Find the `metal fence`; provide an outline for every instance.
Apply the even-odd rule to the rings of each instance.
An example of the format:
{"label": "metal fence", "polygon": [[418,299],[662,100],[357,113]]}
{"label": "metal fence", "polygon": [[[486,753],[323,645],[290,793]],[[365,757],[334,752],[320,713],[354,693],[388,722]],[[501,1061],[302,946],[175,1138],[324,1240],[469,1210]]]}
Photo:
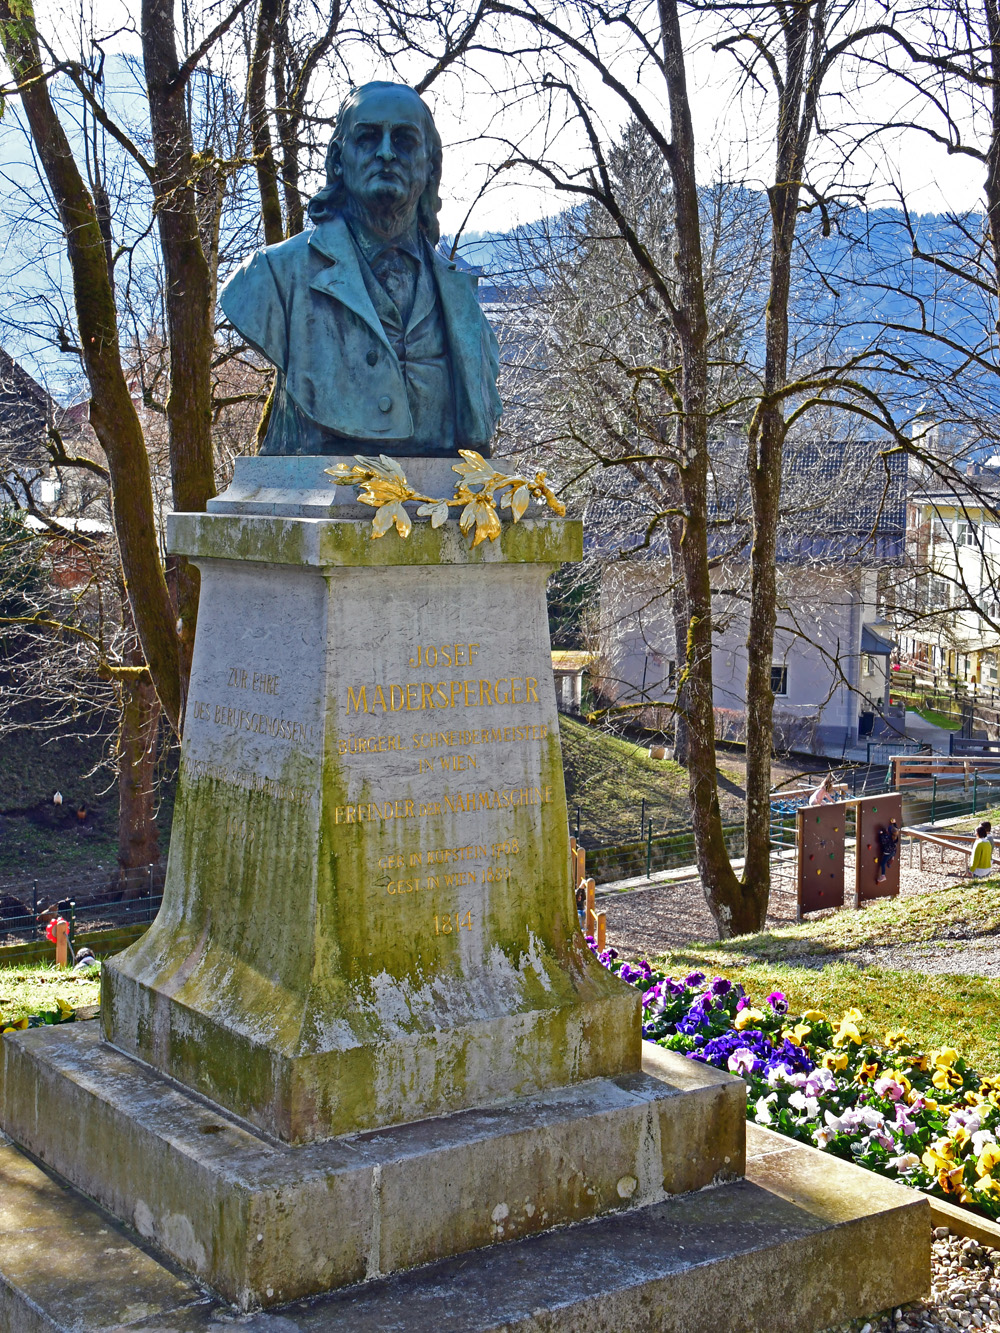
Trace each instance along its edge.
{"label": "metal fence", "polygon": [[70,939],[81,932],[152,923],[161,903],[165,871],[164,865],[156,864],[125,871],[94,871],[59,877],[8,883],[0,890],[0,945],[43,939],[49,920],[58,915],[70,922]]}
{"label": "metal fence", "polygon": [[[630,843],[586,847],[587,872],[599,884],[646,876],[659,871],[691,866],[695,860],[694,834],[691,829],[669,830],[656,836],[652,832],[652,824],[646,824],[646,836],[643,840]],[[729,856],[736,859],[745,853],[744,829],[742,824],[725,825],[723,831]]]}

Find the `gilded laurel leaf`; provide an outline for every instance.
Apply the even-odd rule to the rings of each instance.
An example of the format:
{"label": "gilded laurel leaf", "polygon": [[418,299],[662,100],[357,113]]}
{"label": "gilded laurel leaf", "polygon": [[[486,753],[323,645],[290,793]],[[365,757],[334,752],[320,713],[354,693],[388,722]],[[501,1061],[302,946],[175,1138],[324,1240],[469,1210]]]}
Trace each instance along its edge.
{"label": "gilded laurel leaf", "polygon": [[429,517],[433,529],[441,526],[448,518],[448,501],[437,501],[421,504],[416,511],[419,517]]}
{"label": "gilded laurel leaf", "polygon": [[357,455],[355,465],[349,469],[342,463],[326,471],[336,485],[350,484],[357,488],[359,501],[377,509],[372,524],[372,538],[382,537],[394,524],[400,536],[405,538],[412,531],[412,521],[403,506],[405,502],[421,502],[417,510],[418,516],[430,519],[432,528],[438,528],[447,520],[449,507],[463,506],[458,526],[464,535],[472,535],[473,548],[486,539],[494,540],[501,535],[502,528],[496,505],[509,510],[515,523],[522,518],[532,497],[547,504],[557,515],[564,516],[567,509],[547,484],[545,471],[537,472],[533,481],[521,475],[502,473],[475,450],[458,450],[463,462],[452,466],[462,479],[456,483],[453,499],[441,499],[420,494],[411,487],[399,462],[385,455],[375,458]]}
{"label": "gilded laurel leaf", "polygon": [[521,485],[510,494],[510,506],[514,521],[518,522],[526,511],[529,503],[530,495],[527,485]]}
{"label": "gilded laurel leaf", "polygon": [[473,549],[486,539],[494,540],[501,534],[502,528],[492,497],[486,494],[476,494],[470,498],[463,511],[459,521],[461,531],[466,535],[474,531],[472,543]]}
{"label": "gilded laurel leaf", "polygon": [[416,498],[404,479],[377,477],[367,481],[361,490],[358,497],[362,502],[376,506],[380,506],[395,501],[403,501]]}
{"label": "gilded laurel leaf", "polygon": [[382,537],[394,524],[400,537],[404,538],[408,536],[412,528],[412,521],[399,501],[391,501],[378,509],[372,520],[372,539]]}
{"label": "gilded laurel leaf", "polygon": [[482,455],[472,450],[459,450],[460,455],[467,461],[453,466],[453,470],[463,476],[465,485],[495,486],[498,479],[502,477]]}

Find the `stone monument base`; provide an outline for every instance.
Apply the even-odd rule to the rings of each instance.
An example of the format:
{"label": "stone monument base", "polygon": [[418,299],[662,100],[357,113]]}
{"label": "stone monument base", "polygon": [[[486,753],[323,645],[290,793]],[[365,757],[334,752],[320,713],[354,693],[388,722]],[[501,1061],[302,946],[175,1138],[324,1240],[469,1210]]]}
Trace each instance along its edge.
{"label": "stone monument base", "polygon": [[742,1175],[745,1152],[743,1083],[653,1047],[643,1073],[597,1079],[491,1107],[295,1148],[271,1139],[98,1040],[96,1023],[11,1034],[4,1041],[0,1124],[15,1141],[242,1309],[278,1304],[574,1222],[660,1202],[667,1196]]}
{"label": "stone monument base", "polygon": [[[688,1189],[715,1167],[742,1170],[741,1155],[726,1163],[727,1149],[741,1153],[743,1083],[645,1046],[646,1081],[575,1089],[577,1119],[554,1098],[539,1099],[534,1113],[512,1109],[506,1136],[498,1125],[463,1116],[337,1141],[343,1160],[354,1154],[354,1197],[339,1196],[321,1224],[315,1210],[325,1188],[315,1178],[307,1199],[313,1230],[299,1229],[315,1265],[348,1247],[351,1210],[367,1216],[366,1281],[250,1315],[208,1291],[173,1260],[186,1249],[193,1264],[199,1216],[215,1215],[215,1251],[244,1238],[262,1252],[251,1280],[263,1281],[265,1263],[285,1272],[274,1238],[281,1232],[288,1160],[311,1160],[338,1145],[297,1148],[267,1143],[197,1100],[182,1117],[176,1087],[149,1072],[88,1061],[85,1053],[99,1047],[89,1026],[6,1037],[0,1122],[29,1139],[31,1155],[57,1157],[83,1185],[106,1199],[113,1188],[137,1197],[161,1173],[188,1181],[179,1212],[159,1219],[158,1244],[139,1237],[0,1136],[0,1333],[809,1333],[918,1298],[930,1287],[930,1210],[926,1196],[754,1126],[748,1127],[747,1176],[629,1207],[655,1193],[654,1145],[644,1131],[638,1142],[636,1189],[616,1210],[580,1224],[520,1235],[526,1198],[550,1199],[581,1217],[600,1210],[631,1183],[615,1173],[636,1147],[635,1129],[659,1124],[664,1169]],[[471,1237],[483,1235],[483,1215],[509,1240],[378,1278],[382,1255],[394,1252],[398,1262],[421,1252],[421,1230],[463,1216]],[[539,1173],[520,1198],[511,1191],[532,1154],[523,1147],[534,1140]],[[134,1210],[132,1219],[152,1229],[153,1208]],[[132,1130],[113,1124],[131,1100]],[[500,1173],[486,1184],[480,1154]],[[176,1175],[165,1165],[171,1155],[182,1160]],[[382,1145],[381,1171],[372,1163],[376,1145]],[[39,1099],[32,1113],[30,1079]],[[153,1141],[158,1155],[142,1161]]]}

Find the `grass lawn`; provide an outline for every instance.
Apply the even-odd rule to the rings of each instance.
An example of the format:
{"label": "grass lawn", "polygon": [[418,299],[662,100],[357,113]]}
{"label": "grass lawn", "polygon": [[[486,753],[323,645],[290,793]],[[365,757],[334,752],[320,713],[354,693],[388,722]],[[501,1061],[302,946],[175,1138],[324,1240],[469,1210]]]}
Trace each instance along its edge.
{"label": "grass lawn", "polygon": [[[581,807],[581,833],[586,840],[602,844],[638,839],[643,798],[656,832],[690,826],[687,771],[672,761],[649,760],[647,747],[594,728],[562,715],[559,724],[571,829],[576,827],[576,806]],[[742,819],[745,778],[741,763],[722,757],[718,764],[722,810],[727,822]]]}
{"label": "grass lawn", "polygon": [[953,716],[939,712],[931,708],[911,709],[926,721],[950,731],[958,731],[961,726],[961,721]]}
{"label": "grass lawn", "polygon": [[0,967],[0,1025],[41,1012],[55,1009],[58,996],[76,1008],[99,1003],[100,970],[75,976],[70,969],[58,969],[50,964],[24,964],[11,967]]}
{"label": "grass lawn", "polygon": [[983,978],[945,975],[928,976],[874,967],[860,968],[844,963],[831,963],[817,970],[799,966],[748,962],[734,957],[731,952],[704,947],[676,952],[666,959],[667,972],[684,975],[693,968],[723,974],[741,983],[757,1002],[774,989],[786,993],[792,1013],[818,1007],[832,1017],[838,1017],[855,1005],[863,1014],[861,1033],[881,1042],[888,1030],[904,1028],[916,1043],[926,1048],[954,1046],[984,1075],[1000,1075],[1000,983]]}
{"label": "grass lawn", "polygon": [[728,941],[691,945],[667,955],[662,964],[670,974],[685,974],[693,969],[725,975],[740,981],[756,1000],[775,989],[785,991],[793,1011],[816,1008],[837,1016],[852,1005],[862,1010],[868,1035],[881,1040],[888,1029],[903,1028],[923,1047],[955,1046],[984,1074],[1000,1075],[1000,982],[981,977],[900,971],[876,965],[860,967],[835,957],[848,951],[917,943],[983,939],[1000,935],[1000,877],[962,884],[924,895],[873,902],[860,911],[842,910],[814,920]]}

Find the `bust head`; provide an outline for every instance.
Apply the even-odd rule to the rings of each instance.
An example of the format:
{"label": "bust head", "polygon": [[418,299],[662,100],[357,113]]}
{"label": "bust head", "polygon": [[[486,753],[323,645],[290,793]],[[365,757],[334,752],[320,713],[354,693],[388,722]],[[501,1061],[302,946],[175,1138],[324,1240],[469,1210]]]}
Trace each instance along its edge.
{"label": "bust head", "polygon": [[390,238],[405,233],[415,221],[433,245],[439,238],[437,215],[440,208],[441,142],[429,110],[415,91],[405,85],[375,81],[353,90],[340,106],[326,159],[327,185],[310,201],[309,214],[316,223],[344,209],[354,212],[373,230]]}

